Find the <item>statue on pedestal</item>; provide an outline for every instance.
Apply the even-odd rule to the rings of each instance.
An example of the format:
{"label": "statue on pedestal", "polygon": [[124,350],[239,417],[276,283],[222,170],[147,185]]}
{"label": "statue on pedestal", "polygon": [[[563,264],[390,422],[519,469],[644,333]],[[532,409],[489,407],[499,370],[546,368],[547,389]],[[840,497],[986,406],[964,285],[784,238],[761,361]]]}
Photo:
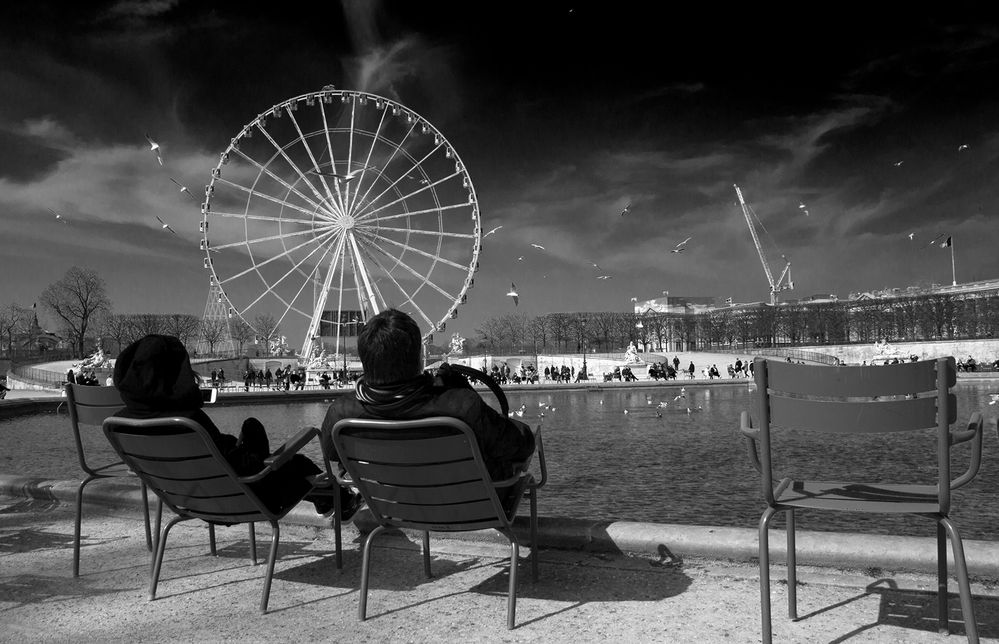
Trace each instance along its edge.
{"label": "statue on pedestal", "polygon": [[460,355],[464,353],[464,346],[466,339],[462,337],[456,331],[451,338],[450,343],[449,355]]}
{"label": "statue on pedestal", "polygon": [[82,362],[72,365],[80,371],[101,369],[106,367],[110,367],[110,360],[103,352],[101,339],[98,337],[95,352],[86,358]]}
{"label": "statue on pedestal", "polygon": [[641,363],[642,361],[638,354],[637,346],[635,344],[633,340],[627,348],[625,354],[624,359],[626,363]]}

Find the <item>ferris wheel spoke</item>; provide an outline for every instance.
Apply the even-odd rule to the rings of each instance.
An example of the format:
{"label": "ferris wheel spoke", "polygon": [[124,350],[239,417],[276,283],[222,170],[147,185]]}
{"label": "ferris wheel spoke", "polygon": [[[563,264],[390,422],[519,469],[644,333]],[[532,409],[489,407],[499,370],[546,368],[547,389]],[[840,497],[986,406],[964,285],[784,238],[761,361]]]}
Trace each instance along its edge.
{"label": "ferris wheel spoke", "polygon": [[[375,144],[381,140],[381,133],[385,123],[387,110],[383,110],[377,127],[371,138],[371,142],[368,149],[364,163],[365,168],[370,166]],[[348,204],[347,211],[352,213],[355,204],[358,200],[359,188],[355,193],[355,198],[352,202]],[[364,199],[376,183],[372,181],[361,198]],[[363,182],[365,171],[363,168],[358,182]],[[387,167],[392,160],[390,157],[382,166]]]}
{"label": "ferris wheel spoke", "polygon": [[[396,156],[399,151],[404,149],[406,144],[416,127],[416,121],[414,121],[399,142],[384,140],[380,142],[389,144],[393,150],[387,161],[384,165],[387,167]],[[392,189],[404,175],[388,186],[377,196],[371,200],[372,203],[376,202]],[[364,199],[367,199],[369,193],[374,184],[371,185],[364,195]],[[431,151],[421,161],[426,160],[436,149]],[[383,111],[383,119],[385,113]],[[386,107],[386,113],[388,108]]]}
{"label": "ferris wheel spoke", "polygon": [[397,265],[401,267],[415,277],[419,278],[427,286],[436,291],[446,298],[454,299],[455,295],[448,292],[431,280],[428,275],[424,275],[416,270],[400,258],[392,255],[377,243],[371,242],[369,246],[392,260]]}
{"label": "ferris wheel spoke", "polygon": [[[228,248],[248,246],[254,244],[286,239],[310,234],[316,231],[316,227],[304,230],[285,233],[235,242],[213,246],[217,250],[222,250]],[[321,234],[333,230],[333,225],[320,227]]]}
{"label": "ferris wheel spoke", "polygon": [[236,218],[244,220],[259,221],[267,221],[290,225],[297,224],[311,226],[315,225],[313,221],[306,219],[296,219],[277,216],[256,215],[239,213],[222,212],[213,210],[211,213],[213,217],[226,218]]}
{"label": "ferris wheel spoke", "polygon": [[453,204],[420,210],[408,211],[390,215],[385,215],[374,218],[366,218],[359,220],[359,225],[366,226],[392,220],[426,214],[438,214],[442,211],[469,207],[469,203]]}
{"label": "ferris wheel spoke", "polygon": [[[371,144],[368,155],[369,160],[376,142],[382,143],[386,140],[381,135],[382,127],[385,121],[389,109],[384,109],[382,113],[378,128],[371,138]],[[394,159],[398,151],[409,139],[416,126],[414,122],[398,144],[394,144],[393,152],[382,166],[387,167]],[[367,187],[364,194],[361,198],[362,201],[367,199],[369,194],[376,184],[374,181]],[[383,191],[383,195],[392,187],[390,186]],[[353,202],[350,206],[354,206]]]}
{"label": "ferris wheel spoke", "polygon": [[391,272],[383,265],[381,261],[366,248],[362,249],[365,255],[372,262],[385,274],[387,278],[405,298],[405,303],[408,303],[418,311],[420,316],[426,321],[432,329],[435,325],[434,321],[426,314],[413,298],[413,297],[398,281]]}
{"label": "ferris wheel spoke", "polygon": [[[276,142],[269,132],[263,125],[258,123],[258,129],[274,147],[275,149],[299,177],[304,184],[312,191],[315,197],[321,203],[326,200],[326,196],[319,192],[306,175],[290,157],[284,148]],[[292,113],[285,107],[285,111],[290,114]],[[295,123],[297,127],[297,121]]]}
{"label": "ferris wheel spoke", "polygon": [[[265,297],[266,294],[279,285],[292,274],[299,270],[302,265],[319,250],[323,249],[323,254],[317,260],[312,270],[306,273],[303,285],[299,290],[299,294],[311,277],[317,273],[318,269],[324,258],[330,251],[328,247],[319,245],[296,263],[287,271],[274,282],[268,290],[262,293],[254,300],[250,303],[249,307],[252,307]],[[298,299],[298,293],[293,300]]]}
{"label": "ferris wheel spoke", "polygon": [[[330,137],[331,130],[328,123],[324,102],[320,101],[319,105],[322,118],[326,142],[327,145],[326,150],[329,154],[331,167],[335,168],[336,159]],[[339,181],[335,180],[333,182],[336,194],[336,199],[331,201],[336,202],[339,214],[343,214],[342,203],[342,194],[340,188]]]}
{"label": "ferris wheel spoke", "polygon": [[[375,230],[419,235],[432,236],[443,238],[470,239],[476,238],[474,233],[452,233],[444,231],[425,229],[403,228],[381,227],[374,227]],[[368,230],[365,226],[364,230]]]}
{"label": "ferris wheel spoke", "polygon": [[[321,204],[315,204],[287,183],[279,180],[282,184],[292,192],[302,197],[304,201],[314,205],[315,210],[311,211],[294,203],[285,200],[237,183],[222,177],[218,177],[217,181],[242,191],[252,196],[258,197],[267,200],[271,202],[302,213],[311,217],[314,214],[322,214],[329,218],[338,213],[330,213],[324,209]],[[273,174],[261,165],[260,170],[273,176]]]}
{"label": "ferris wheel spoke", "polygon": [[394,246],[427,258],[446,265],[463,270],[467,269],[467,266],[452,261],[434,254],[404,243],[384,236],[371,233],[365,233],[365,240],[374,239],[381,240]]}
{"label": "ferris wheel spoke", "polygon": [[289,110],[288,114],[301,142],[307,153],[319,180],[323,187],[327,200],[333,202],[333,195],[329,188],[325,177],[322,173],[318,162],[315,157],[311,147],[308,142],[293,112]]}
{"label": "ferris wheel spoke", "polygon": [[[435,186],[459,175],[459,172],[455,172],[444,178],[418,189],[410,194],[401,196],[393,201],[387,203],[362,213],[356,217],[361,221],[368,219],[371,216],[391,206],[404,201],[430,189]],[[377,203],[377,199],[386,193],[383,192],[379,197],[372,201],[372,204]],[[468,203],[464,203],[457,206],[451,206],[456,207],[471,205]]]}
{"label": "ferris wheel spoke", "polygon": [[308,240],[296,246],[286,249],[282,252],[271,256],[258,264],[254,264],[250,268],[246,269],[220,281],[220,283],[228,283],[254,271],[261,267],[284,257],[288,256],[293,252],[305,247],[311,243],[321,243],[323,237],[328,237],[336,232],[331,230],[322,234],[313,239]]}
{"label": "ferris wheel spoke", "polygon": [[[312,341],[318,332],[334,274],[337,258],[341,257],[346,235],[340,235],[337,239],[336,248],[330,253],[332,257],[321,287],[318,300],[315,302],[314,311],[310,321],[303,347],[303,354],[307,356],[311,355]],[[313,274],[318,273],[319,268],[325,258],[325,254],[316,264]],[[341,288],[340,295],[342,299],[342,275],[341,278]],[[339,350],[339,340],[336,348]]]}

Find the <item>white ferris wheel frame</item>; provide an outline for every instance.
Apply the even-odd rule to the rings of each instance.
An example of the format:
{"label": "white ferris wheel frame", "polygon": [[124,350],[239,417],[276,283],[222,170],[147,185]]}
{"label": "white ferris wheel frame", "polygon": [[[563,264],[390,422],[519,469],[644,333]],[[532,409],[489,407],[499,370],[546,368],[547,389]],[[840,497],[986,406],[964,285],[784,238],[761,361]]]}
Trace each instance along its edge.
{"label": "white ferris wheel frame", "polygon": [[[429,327],[422,340],[427,343],[435,333],[444,333],[446,320],[457,317],[458,307],[467,302],[467,292],[473,285],[481,251],[482,225],[476,191],[463,161],[441,132],[418,113],[393,100],[367,92],[335,89],[330,86],[276,103],[246,124],[222,153],[205,190],[201,226],[204,264],[232,316],[237,315],[253,328],[246,316],[258,300],[270,294],[286,305],[277,320],[278,325],[293,311],[310,319],[301,348],[300,359],[310,360],[330,294],[336,291],[338,317],[344,310],[345,275],[349,266],[360,311],[365,319],[350,321],[357,324],[390,305],[372,274],[376,272],[405,297],[403,308]],[[212,254],[280,238],[285,255],[315,246],[305,257],[316,255],[315,264],[290,302],[261,276],[263,291],[254,301],[234,303],[226,289],[227,283],[276,259],[272,257],[259,261],[248,251],[249,267],[235,276],[218,272]],[[245,231],[249,220],[281,225],[281,220],[250,212],[253,198],[266,200],[301,215],[312,219],[311,227],[252,240],[248,232],[242,241],[214,246],[210,238],[212,220],[232,217],[242,219]],[[438,284],[401,260],[406,251],[422,257],[436,267],[439,262],[463,274],[460,285]],[[387,145],[413,164],[410,171],[395,178],[369,163],[376,144]],[[344,131],[327,122],[327,104],[350,104],[349,150],[334,150],[331,133]],[[211,202],[217,186],[245,192],[247,201],[243,213],[216,210]],[[257,177],[249,187],[227,179],[222,170],[234,156],[257,168]],[[471,246],[468,266],[439,256],[443,238],[467,239]],[[471,209],[471,233],[444,231],[445,210]],[[256,134],[268,139],[274,154],[261,161],[241,152],[240,143]],[[295,115],[300,107],[319,108],[325,132],[303,133]],[[298,137],[282,144],[267,130],[267,120],[284,116],[294,125]],[[377,131],[354,130],[356,111],[369,105],[382,112]],[[420,160],[413,157],[402,146],[412,133],[433,137],[432,150]],[[468,197],[465,202],[441,204],[437,191],[438,185],[459,180]],[[388,114],[404,119],[410,127],[401,143],[383,137],[382,128]],[[430,156],[441,152],[454,163],[454,172],[438,177],[430,176],[423,165]],[[440,313],[422,310],[413,297],[424,288],[437,292],[447,303]],[[394,227],[408,224],[415,215],[436,215],[438,231]],[[352,193],[352,180],[329,176],[321,170],[327,165],[335,168],[334,161],[342,162],[357,179],[358,188]],[[427,191],[432,195],[434,206],[410,213],[404,201]],[[409,243],[411,235],[437,237],[437,255]],[[418,284],[414,289],[405,289],[383,262],[386,258]],[[255,189],[263,176],[284,186],[285,198]],[[326,137],[323,155],[330,154],[326,165],[318,160],[307,139],[321,134]],[[287,151],[300,144],[306,151],[311,167],[304,169],[292,160]],[[312,312],[308,315],[295,301],[310,284],[314,292]],[[420,172],[419,186],[401,195],[399,185],[412,172]],[[274,162],[293,168],[291,181],[268,168]],[[355,137],[362,141],[370,136],[368,149],[355,155]],[[369,196],[379,178],[389,183],[374,199]],[[334,323],[338,353],[344,321],[339,318]],[[363,195],[361,186],[368,172],[376,175]],[[379,216],[380,212],[402,203],[402,211]],[[402,242],[385,236],[393,231],[406,234]],[[302,259],[279,282],[296,270],[305,275]],[[376,206],[393,189],[398,197]],[[395,259],[382,244],[399,250]],[[376,232],[366,231],[365,222],[377,226]]]}

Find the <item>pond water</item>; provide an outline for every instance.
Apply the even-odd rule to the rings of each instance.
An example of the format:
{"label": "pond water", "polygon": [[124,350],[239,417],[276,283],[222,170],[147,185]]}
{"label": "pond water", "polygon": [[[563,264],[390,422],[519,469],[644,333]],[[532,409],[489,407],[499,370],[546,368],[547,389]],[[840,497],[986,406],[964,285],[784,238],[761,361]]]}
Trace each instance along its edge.
{"label": "pond water", "polygon": [[[680,400],[681,386],[633,389],[619,388],[583,391],[509,391],[510,409],[526,408],[522,419],[532,425],[542,424],[550,480],[539,496],[539,511],[546,516],[756,528],[763,506],[758,473],[752,468],[738,425],[740,412],[750,408],[752,390],[744,384],[687,387]],[[916,435],[886,434],[813,444],[814,434],[785,432],[775,442],[775,471],[782,473],[788,458],[803,464],[800,470],[812,477],[859,477],[869,481],[886,480],[926,483],[935,474],[934,431]],[[5,449],[0,456],[0,472],[63,479],[80,479],[66,413],[33,415],[0,422]],[[971,484],[955,492],[953,517],[965,538],[994,540],[999,538],[999,454],[993,420],[988,418],[980,474]],[[327,404],[319,403],[209,407],[207,411],[224,431],[236,434],[242,419],[251,414],[265,423],[274,447],[304,425],[320,426]],[[934,536],[933,523],[918,517],[810,512],[799,512],[800,528]],[[959,422],[965,422],[973,409],[992,417],[988,394],[995,384],[962,384],[958,386]],[[111,451],[98,430],[87,438],[87,450],[110,457]],[[957,446],[952,471],[961,473],[967,462],[967,445]],[[322,457],[315,441],[304,451],[317,460]],[[658,402],[669,403],[657,417]]]}

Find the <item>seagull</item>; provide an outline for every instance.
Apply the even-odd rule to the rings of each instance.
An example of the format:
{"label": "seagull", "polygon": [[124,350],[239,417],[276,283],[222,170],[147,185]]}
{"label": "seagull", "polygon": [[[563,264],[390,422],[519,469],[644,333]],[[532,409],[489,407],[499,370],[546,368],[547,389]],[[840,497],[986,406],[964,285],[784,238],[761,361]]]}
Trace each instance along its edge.
{"label": "seagull", "polygon": [[158,216],[156,216],[156,218],[160,223],[162,228],[168,230],[175,235],[177,235],[177,233],[166,223]]}
{"label": "seagull", "polygon": [[499,229],[503,228],[503,224],[499,226],[495,227],[483,235],[483,238],[487,237],[492,234],[496,233]]}
{"label": "seagull", "polygon": [[531,246],[538,249],[542,250],[546,250],[544,246],[538,244],[532,243],[531,242]]}
{"label": "seagull", "polygon": [[809,216],[809,212],[806,208],[804,211],[803,209],[804,214],[807,216]]}
{"label": "seagull", "polygon": [[632,206],[631,202],[629,202],[624,208],[621,212],[621,216],[624,216],[630,213],[630,210]]}
{"label": "seagull", "polygon": [[969,148],[969,145],[967,144],[961,144],[960,146],[959,144],[958,150],[959,152],[965,150]]}
{"label": "seagull", "polygon": [[517,261],[524,261],[524,257],[523,256],[519,256],[517,259]]}
{"label": "seagull", "polygon": [[905,162],[903,161],[898,161],[893,164],[895,167],[899,167]]}
{"label": "seagull", "polygon": [[56,211],[47,208],[48,211],[55,216],[56,219],[62,223],[68,223],[68,220],[65,219],[62,215],[62,214],[56,212]]}
{"label": "seagull", "polygon": [[599,270],[602,268],[596,263],[591,262],[591,266],[596,269]]}
{"label": "seagull", "polygon": [[515,304],[515,306],[519,306],[519,295],[516,291],[515,283],[511,283],[511,290],[505,296],[512,297]]}
{"label": "seagull", "polygon": [[171,176],[170,181],[177,185],[182,193],[186,193],[193,199],[197,202],[198,200],[190,191],[187,187],[181,184],[173,178]]}
{"label": "seagull", "polygon": [[999,393],[991,393],[987,395],[990,395],[991,401],[987,404],[991,405],[995,405],[998,401],[999,403]]}
{"label": "seagull", "polygon": [[799,202],[799,206],[798,207],[803,210],[806,209],[806,205],[802,202]]}
{"label": "seagull", "polygon": [[685,245],[692,239],[692,235],[676,245],[674,249],[671,250],[672,253],[680,253],[686,251]]}
{"label": "seagull", "polygon": [[630,300],[631,302],[636,303],[637,303],[638,299],[637,297],[631,297]]}
{"label": "seagull", "polygon": [[310,173],[330,177],[334,177],[343,183],[347,183],[358,177],[364,170],[371,169],[377,169],[373,166],[366,165],[351,171],[344,175],[333,172],[324,172],[317,170],[309,170]]}
{"label": "seagull", "polygon": [[597,279],[602,280],[612,279],[610,278],[613,276],[607,275],[600,275],[602,276],[598,276]]}
{"label": "seagull", "polygon": [[915,234],[914,232],[910,232],[908,235],[909,240],[912,241],[914,238]]}
{"label": "seagull", "polygon": [[929,247],[934,245],[937,240],[938,240],[945,235],[947,234],[945,233],[941,233],[932,239],[926,246]]}
{"label": "seagull", "polygon": [[150,151],[154,153],[161,167],[163,164],[160,145],[151,138],[148,133],[144,135],[150,145]]}

